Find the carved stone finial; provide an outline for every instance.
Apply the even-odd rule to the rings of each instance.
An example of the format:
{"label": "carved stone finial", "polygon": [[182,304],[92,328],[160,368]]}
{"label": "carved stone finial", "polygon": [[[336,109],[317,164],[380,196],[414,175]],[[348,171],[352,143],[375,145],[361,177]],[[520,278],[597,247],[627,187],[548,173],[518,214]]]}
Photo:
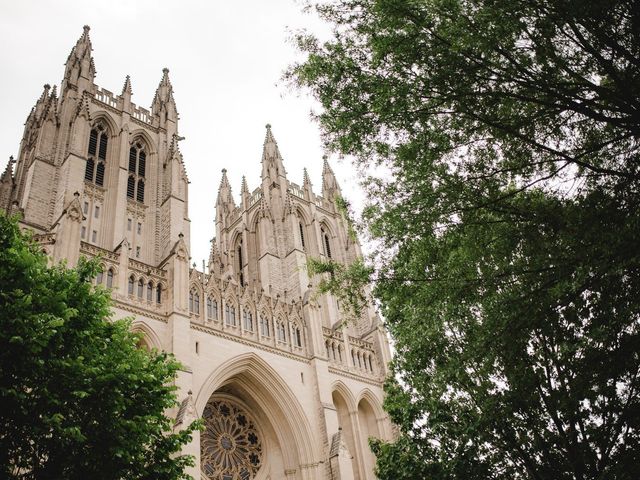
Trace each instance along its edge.
{"label": "carved stone finial", "polygon": [[90,31],[90,26],[88,25],[84,25],[83,28],[84,32],[87,33]]}

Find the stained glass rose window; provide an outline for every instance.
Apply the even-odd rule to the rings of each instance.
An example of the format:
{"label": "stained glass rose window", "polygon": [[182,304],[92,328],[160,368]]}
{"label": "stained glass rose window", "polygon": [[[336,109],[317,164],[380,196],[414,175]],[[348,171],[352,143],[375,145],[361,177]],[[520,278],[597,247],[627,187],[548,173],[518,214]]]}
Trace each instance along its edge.
{"label": "stained glass rose window", "polygon": [[252,419],[242,408],[226,400],[215,400],[208,403],[203,413],[203,418],[205,425],[205,430],[201,435],[201,462],[203,472],[210,480],[252,480],[261,466],[262,458],[262,447],[260,436]]}

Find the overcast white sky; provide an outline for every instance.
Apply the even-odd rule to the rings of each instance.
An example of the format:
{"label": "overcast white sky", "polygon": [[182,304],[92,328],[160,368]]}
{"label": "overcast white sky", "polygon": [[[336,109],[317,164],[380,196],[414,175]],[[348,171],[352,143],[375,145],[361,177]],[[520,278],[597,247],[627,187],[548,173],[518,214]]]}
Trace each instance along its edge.
{"label": "overcast white sky", "polygon": [[[289,41],[290,32],[305,28],[318,32],[325,29],[313,15],[303,13],[301,0],[187,1],[149,0],[114,0],[102,2],[67,0],[48,1],[24,0],[0,0],[0,64],[2,68],[0,79],[0,167],[3,171],[9,155],[17,156],[24,121],[46,83],[60,85],[67,56],[82,32],[83,25],[89,25],[99,86],[120,94],[126,74],[131,76],[134,103],[149,108],[164,67],[168,67],[180,116],[179,133],[186,137],[181,146],[190,180],[191,255],[199,267],[208,256],[214,229],[214,206],[222,168],[227,168],[236,201],[239,194],[242,174],[246,176],[251,191],[259,185],[261,155],[266,123],[271,123],[291,181],[302,183],[302,168],[307,166],[316,193],[320,193],[323,152],[317,125],[310,120],[309,113],[315,106],[311,99],[292,91],[280,80],[283,70],[300,56]],[[356,204],[362,203],[362,194],[357,186],[355,170],[345,161],[329,158],[346,197]]]}

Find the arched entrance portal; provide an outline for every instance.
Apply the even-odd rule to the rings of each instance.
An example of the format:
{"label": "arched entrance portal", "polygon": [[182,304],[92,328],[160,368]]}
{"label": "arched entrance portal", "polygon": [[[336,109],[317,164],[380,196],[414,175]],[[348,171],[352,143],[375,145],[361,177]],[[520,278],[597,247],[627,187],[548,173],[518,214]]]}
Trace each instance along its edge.
{"label": "arched entrance portal", "polygon": [[203,479],[216,480],[229,480],[304,479],[319,478],[317,467],[320,455],[314,449],[309,423],[295,397],[286,384],[264,360],[252,353],[234,359],[218,367],[205,382],[196,400],[196,408],[207,429],[200,436],[200,462]]}

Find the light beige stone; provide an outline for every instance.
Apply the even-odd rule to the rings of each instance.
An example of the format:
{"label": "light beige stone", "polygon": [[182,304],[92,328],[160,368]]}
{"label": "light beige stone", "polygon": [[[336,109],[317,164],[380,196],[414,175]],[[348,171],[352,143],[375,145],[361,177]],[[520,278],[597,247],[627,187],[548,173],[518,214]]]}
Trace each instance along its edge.
{"label": "light beige stone", "polygon": [[[262,158],[261,184],[251,191],[243,179],[240,205],[235,205],[224,169],[215,210],[216,235],[205,272],[189,266],[190,222],[188,215],[188,180],[185,163],[179,148],[178,116],[168,69],[164,70],[150,110],[132,104],[131,80],[127,76],[120,96],[97,86],[87,26],[68,58],[59,96],[48,84],[27,119],[17,162],[10,162],[0,179],[0,209],[22,215],[22,227],[32,229],[52,260],[75,265],[80,255],[102,258],[103,272],[96,281],[112,290],[115,318],[134,317],[133,328],[144,335],[141,347],[172,352],[184,366],[176,380],[181,407],[174,410],[177,429],[204,415],[213,425],[228,408],[243,438],[209,432],[201,438],[208,449],[202,457],[199,435],[184,451],[196,456],[198,466],[190,474],[204,479],[222,472],[212,459],[213,450],[228,454],[235,451],[236,479],[244,467],[249,479],[373,479],[374,460],[367,443],[368,436],[391,439],[392,427],[382,408],[382,384],[390,357],[387,337],[373,308],[357,321],[347,323],[335,298],[313,294],[317,279],[307,277],[306,262],[310,256],[350,263],[360,255],[360,245],[349,237],[346,223],[334,205],[341,188],[325,158],[321,195],[315,193],[305,170],[303,186],[289,182],[271,126],[267,125]],[[251,434],[257,437],[251,448],[240,445]]]}

